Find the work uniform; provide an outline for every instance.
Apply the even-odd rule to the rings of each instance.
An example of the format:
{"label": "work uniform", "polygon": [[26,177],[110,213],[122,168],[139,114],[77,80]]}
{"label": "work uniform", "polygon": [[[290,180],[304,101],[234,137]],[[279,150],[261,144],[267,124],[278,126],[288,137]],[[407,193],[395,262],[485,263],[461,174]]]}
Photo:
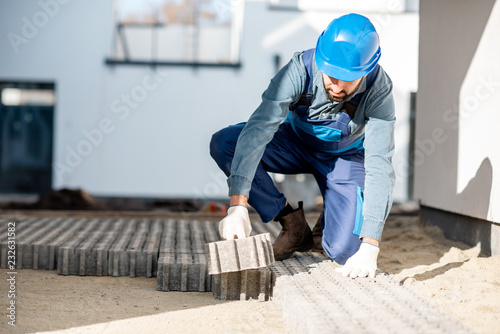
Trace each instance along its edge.
{"label": "work uniform", "polygon": [[304,91],[308,77],[303,60],[303,52],[298,52],[275,76],[262,96],[262,102],[246,123],[232,125],[214,134],[210,145],[211,155],[228,177],[229,195],[241,194],[249,197],[249,203],[259,214],[263,222],[270,222],[286,206],[286,198],[276,187],[267,172],[287,174],[309,173],[314,176],[324,199],[323,247],[328,256],[342,264],[359,249],[360,238],[367,237],[380,240],[384,223],[392,204],[391,196],[395,179],[391,159],[394,152],[394,129],[395,115],[391,80],[381,67],[367,90],[365,76],[355,95],[363,93],[353,117],[342,111],[345,104],[328,100],[324,87],[322,74],[312,60],[312,98],[310,106],[305,110],[289,108],[299,100]]}

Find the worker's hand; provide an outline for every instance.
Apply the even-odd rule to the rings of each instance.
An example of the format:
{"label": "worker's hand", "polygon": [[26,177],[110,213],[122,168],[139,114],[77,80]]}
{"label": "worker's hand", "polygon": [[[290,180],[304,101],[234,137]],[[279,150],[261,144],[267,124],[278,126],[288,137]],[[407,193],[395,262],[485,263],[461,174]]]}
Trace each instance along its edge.
{"label": "worker's hand", "polygon": [[359,277],[364,277],[368,276],[371,278],[375,278],[375,272],[377,268],[377,259],[379,252],[379,247],[366,242],[362,242],[360,247],[358,251],[352,256],[348,259],[343,267],[335,269],[336,271],[341,273],[344,277],[348,276],[352,278]]}
{"label": "worker's hand", "polygon": [[222,238],[226,240],[240,238],[244,238],[249,236],[252,229],[248,213],[248,209],[243,205],[237,205],[229,207],[227,217],[222,220],[219,224],[219,232]]}

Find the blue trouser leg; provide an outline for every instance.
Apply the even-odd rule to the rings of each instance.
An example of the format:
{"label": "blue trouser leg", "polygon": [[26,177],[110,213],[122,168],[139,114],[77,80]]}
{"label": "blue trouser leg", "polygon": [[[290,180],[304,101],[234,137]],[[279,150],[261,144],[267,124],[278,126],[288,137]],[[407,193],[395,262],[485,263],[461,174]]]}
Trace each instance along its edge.
{"label": "blue trouser leg", "polygon": [[361,242],[358,235],[353,233],[356,220],[356,211],[358,203],[358,186],[363,190],[365,174],[363,153],[361,152],[356,155],[336,158],[330,172],[319,182],[322,189],[324,200],[323,240],[322,244],[326,254],[340,264],[344,264],[346,260],[358,250]]}
{"label": "blue trouser leg", "polygon": [[[257,211],[265,223],[272,220],[281,210],[285,206],[286,200],[283,194],[278,191],[267,172],[274,172],[286,174],[309,173],[313,174],[318,184],[324,199],[323,247],[329,257],[342,264],[359,249],[360,241],[358,236],[353,233],[356,218],[357,198],[357,186],[364,188],[364,155],[362,151],[352,155],[336,157],[330,154],[312,151],[308,148],[293,134],[288,126],[282,125],[275,135],[273,139],[267,146],[261,162],[258,166],[249,196],[249,202]],[[229,176],[237,139],[245,124],[241,123],[221,130],[214,135],[210,144],[211,155],[225,174]]]}
{"label": "blue trouser leg", "polygon": [[[281,210],[286,204],[286,198],[276,187],[268,172],[276,172],[286,174],[291,174],[304,173],[304,161],[300,153],[301,149],[296,146],[296,139],[285,126],[281,126],[271,141],[267,146],[261,161],[257,168],[252,184],[249,196],[249,204],[256,209],[263,222],[268,222],[275,218]],[[234,155],[236,143],[245,123],[240,123],[223,129],[213,135],[210,145],[210,149],[211,155],[225,174],[230,176],[231,163]]]}

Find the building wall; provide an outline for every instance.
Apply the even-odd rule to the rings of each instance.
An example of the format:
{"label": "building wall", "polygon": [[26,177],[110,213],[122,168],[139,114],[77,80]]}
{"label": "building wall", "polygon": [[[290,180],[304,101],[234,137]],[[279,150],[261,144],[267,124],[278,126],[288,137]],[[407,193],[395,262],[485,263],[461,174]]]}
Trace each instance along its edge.
{"label": "building wall", "polygon": [[500,121],[500,61],[500,2],[493,0],[478,1],[460,0],[420,1],[419,88],[417,102],[415,167],[416,167],[415,196],[425,206],[500,223],[500,179],[496,172],[500,166],[500,151],[498,147],[500,133],[497,128]]}
{"label": "building wall", "polygon": [[[246,120],[260,102],[260,96],[275,72],[275,56],[279,55],[283,66],[296,51],[314,47],[317,37],[332,19],[344,13],[333,11],[310,11],[270,10],[267,1],[238,1],[236,10],[243,10],[244,16],[241,44],[241,69],[216,68],[134,67],[105,65],[104,59],[112,53],[114,31],[113,20],[113,1],[28,0],[18,1],[0,0],[0,79],[51,81],[56,83],[57,99],[55,112],[54,187],[79,187],[98,195],[182,197],[224,197],[227,193],[225,177],[210,158],[208,148],[211,135],[222,127]],[[403,13],[387,7],[386,11],[366,13],[380,31],[383,54],[381,63],[393,80],[397,111],[397,151],[394,158],[398,179],[394,197],[397,202],[407,200],[409,104],[409,92],[417,90],[418,13]],[[10,32],[20,35],[29,30],[26,22],[38,19],[43,11],[52,15],[15,48],[7,37]],[[40,4],[57,3],[49,10]]]}

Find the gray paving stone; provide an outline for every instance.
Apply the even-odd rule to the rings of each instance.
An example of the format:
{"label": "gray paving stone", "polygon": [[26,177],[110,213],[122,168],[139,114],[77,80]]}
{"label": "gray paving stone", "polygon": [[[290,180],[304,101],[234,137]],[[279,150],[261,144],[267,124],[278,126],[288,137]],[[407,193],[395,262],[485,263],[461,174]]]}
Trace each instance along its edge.
{"label": "gray paving stone", "polygon": [[80,245],[86,242],[90,235],[103,226],[102,222],[98,219],[93,219],[85,223],[85,225],[83,229],[70,236],[58,249],[58,274],[63,275],[76,275],[85,270],[80,270],[80,259],[84,268],[85,265],[85,252],[81,253],[80,250]]}
{"label": "gray paving stone", "polygon": [[96,275],[97,271],[97,266],[96,255],[94,252],[94,247],[99,247],[100,240],[107,237],[110,229],[112,230],[111,234],[113,237],[112,221],[109,219],[99,221],[99,223],[96,230],[90,232],[80,245],[74,250],[77,260],[70,263],[70,271],[72,275],[79,275],[83,276],[88,275]]}
{"label": "gray paving stone", "polygon": [[126,250],[129,263],[129,271],[128,275],[132,277],[139,276],[146,276],[146,260],[143,251],[143,247],[147,239],[149,231],[150,225],[150,221],[146,220],[139,221],[139,223],[132,239],[129,245]]}
{"label": "gray paving stone", "polygon": [[109,222],[109,227],[102,236],[96,236],[94,244],[90,243],[85,248],[90,250],[86,259],[86,267],[84,273],[81,272],[80,275],[85,275],[108,276],[108,260],[109,250],[111,246],[118,237],[123,229],[125,222],[122,218],[118,220]]}
{"label": "gray paving stone", "polygon": [[[212,275],[212,289],[215,298],[226,300],[241,300],[256,299],[262,301],[269,300],[272,295],[273,284],[272,281],[271,266],[268,268],[253,269]],[[265,224],[260,222],[252,222],[252,236],[264,233],[270,234],[270,239],[274,240],[281,230],[279,223],[273,222]]]}
{"label": "gray paving stone", "polygon": [[257,269],[253,269],[212,275],[212,289],[214,298],[222,300],[246,300],[255,299],[261,301],[268,301],[272,295],[272,283],[271,270],[267,268],[261,268]]}
{"label": "gray paving stone", "polygon": [[136,231],[138,221],[134,219],[130,219],[132,220],[127,220],[121,234],[114,242],[109,249],[108,254],[108,275],[117,277],[120,276],[126,276],[130,274],[130,267],[129,254],[127,251],[127,247],[131,241]]}
{"label": "gray paving stone", "polygon": [[140,276],[151,277],[156,276],[158,252],[163,226],[162,220],[143,220],[139,221],[131,219],[125,220],[99,219],[85,222],[83,228],[75,232],[61,244],[58,254],[59,265],[58,270],[59,274],[68,275],[96,275],[129,276],[133,277]]}
{"label": "gray paving stone", "polygon": [[38,228],[28,235],[17,240],[17,262],[16,264],[17,268],[31,269],[33,268],[34,250],[34,243],[53,231],[58,231],[61,220],[62,222],[62,217],[47,221],[45,224],[39,224]]}
{"label": "gray paving stone", "polygon": [[210,243],[206,245],[206,252],[208,257],[209,269],[209,274],[218,274],[266,267],[274,262],[274,256],[269,233],[265,233],[240,239],[227,240]]}
{"label": "gray paving stone", "polygon": [[[221,240],[220,236],[218,232],[218,223],[207,221],[202,222],[202,224],[204,233],[205,243],[209,243]],[[205,249],[204,247],[203,245],[203,249]]]}
{"label": "gray paving stone", "polygon": [[[8,268],[8,255],[13,255],[15,259],[16,268],[22,268],[22,257],[19,257],[19,244],[23,244],[23,240],[27,237],[29,237],[32,233],[36,233],[45,222],[50,220],[46,218],[41,219],[39,218],[30,218],[28,219],[12,219],[11,221],[16,222],[15,231],[15,252],[11,249],[9,249],[9,243],[7,231],[9,221],[4,222],[4,231],[0,237],[0,268]],[[22,255],[22,249],[21,252]]]}
{"label": "gray paving stone", "polygon": [[[43,265],[41,267],[39,264],[39,269],[58,270],[59,252],[59,247],[81,230],[83,230],[88,222],[88,220],[84,218],[75,221],[68,229],[63,231],[47,244],[41,247],[39,255],[38,263]],[[42,256],[43,254],[47,254],[48,258],[45,260]],[[48,264],[45,269],[44,264]]]}
{"label": "gray paving stone", "polygon": [[145,263],[144,267],[145,269],[144,276],[142,271],[136,270],[130,270],[130,277],[142,276],[149,277],[156,277],[157,274],[159,249],[163,227],[163,224],[161,220],[153,220],[149,226],[149,231],[148,236],[141,252]]}
{"label": "gray paving stone", "polygon": [[[49,231],[42,237],[37,240],[32,242],[31,244],[33,248],[33,254],[32,259],[33,263],[32,268],[35,269],[49,269],[50,259],[52,255],[52,263],[54,263],[54,255],[50,253],[50,248],[48,245],[60,235],[69,230],[72,231],[78,230],[79,226],[72,217],[68,219],[63,219],[57,227]],[[50,269],[54,269],[53,267]]]}
{"label": "gray paving stone", "polygon": [[206,256],[202,254],[174,253],[164,253],[158,260],[157,285],[157,289],[161,291],[196,291],[203,292],[211,290],[211,279],[207,274]]}
{"label": "gray paving stone", "polygon": [[157,281],[157,289],[161,291],[211,291],[211,278],[208,273],[206,256],[204,250],[204,246],[207,241],[215,238],[214,233],[214,223],[210,222],[188,221],[182,220],[178,221],[169,220],[164,223],[164,228],[160,245],[160,252],[158,260]]}
{"label": "gray paving stone", "polygon": [[436,308],[429,305],[406,288],[400,285],[389,277],[380,273],[373,279],[352,279],[343,277],[334,271],[338,265],[326,257],[317,253],[296,253],[297,255],[288,260],[277,262],[271,266],[274,284],[272,301],[283,314],[283,318],[291,333],[320,333],[324,332],[347,333],[470,333],[466,329]]}

